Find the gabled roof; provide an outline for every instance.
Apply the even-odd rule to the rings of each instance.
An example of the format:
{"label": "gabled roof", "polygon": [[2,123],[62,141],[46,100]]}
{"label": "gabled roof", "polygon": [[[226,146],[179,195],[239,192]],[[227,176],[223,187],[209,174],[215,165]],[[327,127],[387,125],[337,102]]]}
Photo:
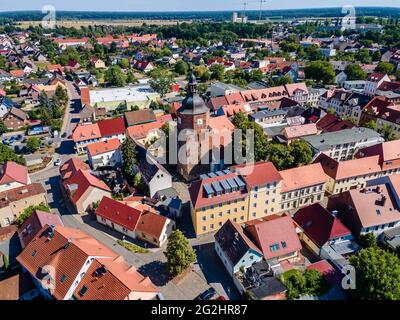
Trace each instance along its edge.
{"label": "gabled roof", "polygon": [[73,174],[70,178],[65,180],[64,183],[65,188],[70,191],[70,195],[71,199],[74,203],[77,203],[87,190],[91,187],[99,189],[104,191],[111,192],[108,186],[101,180],[96,177],[86,170],[79,169],[78,171]]}
{"label": "gabled roof", "polygon": [[27,120],[28,118],[28,114],[22,110],[14,106],[10,109],[9,113],[22,120]]}
{"label": "gabled roof", "polygon": [[218,243],[225,255],[230,261],[232,265],[236,265],[250,249],[259,254],[262,255],[261,251],[257,247],[244,233],[242,228],[238,224],[234,222],[229,219],[219,230],[215,235],[215,241]]}
{"label": "gabled roof", "polygon": [[379,164],[379,156],[374,156],[363,158],[344,161],[337,161],[324,154],[320,154],[314,162],[320,164],[326,174],[336,180],[338,180],[375,173],[381,171],[381,167]]}
{"label": "gabled roof", "polygon": [[248,186],[251,188],[266,186],[268,184],[281,181],[282,178],[278,171],[272,162],[258,162],[253,164],[243,165],[236,166],[232,168],[233,170],[242,176]]}
{"label": "gabled roof", "polygon": [[17,182],[25,185],[28,184],[29,178],[28,171],[27,167],[23,166],[11,161],[8,161],[1,167],[0,172],[0,185],[12,183],[13,182]]}
{"label": "gabled roof", "polygon": [[[289,216],[284,215],[280,217],[276,216],[273,218],[262,220],[257,220],[249,221],[246,225],[245,231],[263,253],[265,259],[271,259],[283,256],[298,251],[302,248],[299,238],[298,238],[294,224],[292,220]],[[273,249],[272,246],[276,246]]]}
{"label": "gabled roof", "polygon": [[92,157],[102,154],[117,150],[120,148],[121,144],[118,138],[114,138],[106,141],[101,141],[89,144],[87,147],[87,149],[89,153]]}
{"label": "gabled roof", "polygon": [[134,111],[125,113],[125,119],[128,126],[133,126],[150,122],[156,121],[156,117],[152,109],[144,109],[142,110]]}
{"label": "gabled roof", "polygon": [[125,123],[123,118],[116,118],[114,119],[102,120],[97,123],[102,137],[112,136],[115,135],[124,134],[126,129],[125,128]]}
{"label": "gabled roof", "polygon": [[136,227],[137,232],[142,232],[153,237],[159,240],[161,236],[165,226],[169,219],[159,214],[151,212],[144,212],[140,217]]}
{"label": "gabled roof", "polygon": [[395,140],[391,141],[385,142],[375,145],[361,149],[357,152],[356,157],[358,158],[371,157],[369,156],[379,155],[381,165],[383,162],[390,161],[400,159],[400,140]]}
{"label": "gabled roof", "polygon": [[74,173],[81,169],[82,170],[90,170],[90,169],[89,165],[88,165],[79,158],[74,157],[76,158],[72,158],[63,164],[60,168],[60,174],[62,178],[62,180],[70,178]]}
{"label": "gabled roof", "polygon": [[279,172],[283,179],[282,186],[282,192],[287,192],[304,188],[317,185],[327,183],[327,177],[325,173],[321,164],[317,163],[286,170],[284,170]]}
{"label": "gabled roof", "polygon": [[316,135],[318,134],[318,130],[316,124],[312,123],[308,124],[293,126],[286,127],[282,130],[284,134],[287,139],[293,139],[303,137],[305,136]]}
{"label": "gabled roof", "polygon": [[317,122],[317,128],[323,132],[334,132],[346,129],[350,129],[354,127],[355,125],[347,120],[343,120],[331,114],[327,114]]}
{"label": "gabled roof", "polygon": [[84,140],[97,139],[101,137],[102,137],[98,124],[86,124],[88,125],[82,124],[84,125],[78,125],[75,129],[72,135],[73,142],[86,141]]}
{"label": "gabled roof", "polygon": [[[82,231],[75,229],[69,229],[57,226],[53,231],[47,224],[39,232],[36,236],[26,247],[16,259],[32,276],[41,281],[47,272],[41,268],[50,267],[54,268],[55,274],[53,295],[56,299],[60,300],[64,298],[78,276],[87,259],[91,256],[104,257],[108,257],[112,258],[118,256],[114,252],[103,245],[95,239],[90,237]],[[51,231],[54,235],[50,238]]]}
{"label": "gabled roof", "polygon": [[346,228],[343,224],[326,209],[317,203],[307,207],[300,209],[294,216],[294,220],[303,230],[307,237],[311,239],[314,243],[320,247],[326,244],[329,240],[346,236],[351,235],[350,230]]}

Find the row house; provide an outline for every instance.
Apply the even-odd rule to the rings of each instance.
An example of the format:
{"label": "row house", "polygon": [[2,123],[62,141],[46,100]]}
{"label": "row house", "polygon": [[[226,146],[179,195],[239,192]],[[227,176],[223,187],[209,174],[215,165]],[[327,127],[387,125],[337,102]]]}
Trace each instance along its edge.
{"label": "row house", "polygon": [[376,93],[378,89],[382,84],[384,82],[391,81],[388,75],[381,73],[377,72],[373,72],[375,73],[370,74],[365,84],[364,93],[369,96],[375,96]]}
{"label": "row house", "polygon": [[103,197],[96,211],[96,218],[98,222],[133,239],[139,239],[149,243],[157,247],[163,246],[175,228],[175,222],[161,215],[156,211],[147,205],[132,201],[130,202],[122,202],[114,200],[108,197]]}
{"label": "row house", "polygon": [[75,149],[78,154],[82,154],[86,152],[86,149],[89,144],[101,141],[105,141],[116,138],[120,141],[121,145],[125,140],[126,136],[125,133],[126,131],[124,118],[117,118],[113,119],[104,120],[100,121],[95,124],[79,124],[75,129],[72,135],[72,138],[75,144]]}
{"label": "row house", "polygon": [[97,169],[99,167],[112,167],[114,168],[122,166],[122,158],[121,145],[120,141],[116,138],[108,140],[96,142],[88,145],[87,150],[88,160],[90,165],[93,169]]}
{"label": "row house", "polygon": [[366,128],[354,128],[333,132],[321,133],[320,135],[304,137],[303,140],[308,143],[313,151],[315,158],[320,154],[324,154],[336,160],[341,161],[352,159],[358,149],[370,146],[384,142],[384,140],[376,131]]}
{"label": "row house", "polygon": [[383,97],[377,96],[370,101],[363,109],[361,116],[360,123],[363,124],[367,123],[372,120],[376,122],[376,130],[378,131],[384,127],[389,127],[393,130],[393,135],[398,138],[400,137],[400,104],[395,104],[389,101]]}

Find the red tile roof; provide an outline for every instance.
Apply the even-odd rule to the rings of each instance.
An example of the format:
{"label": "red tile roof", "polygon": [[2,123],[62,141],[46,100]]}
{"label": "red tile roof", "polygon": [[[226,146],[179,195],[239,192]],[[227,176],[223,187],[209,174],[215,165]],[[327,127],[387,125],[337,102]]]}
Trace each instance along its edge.
{"label": "red tile roof", "polygon": [[29,177],[28,175],[28,171],[27,167],[23,166],[11,161],[9,161],[4,164],[0,170],[0,185],[15,182],[17,182],[25,185],[28,184]]}
{"label": "red tile roof", "polygon": [[96,211],[96,215],[102,217],[123,227],[131,231],[135,230],[139,220],[142,212],[137,209],[124,204],[124,203],[117,201],[107,197],[103,197]]}
{"label": "red tile roof", "polygon": [[137,232],[142,232],[153,237],[159,240],[161,236],[165,226],[168,220],[167,218],[161,215],[151,212],[144,212],[140,217],[140,218],[136,227]]}
{"label": "red tile roof", "polygon": [[92,157],[95,156],[105,153],[109,152],[114,151],[120,148],[121,144],[118,138],[114,138],[106,141],[102,141],[89,144],[87,147],[87,149],[89,153]]}
{"label": "red tile roof", "polygon": [[306,124],[287,127],[284,128],[283,131],[284,136],[288,139],[293,139],[312,135],[316,135],[318,134],[318,130],[316,124],[312,123],[308,124]]}
{"label": "red tile roof", "polygon": [[109,188],[104,182],[93,175],[89,171],[80,169],[69,178],[64,181],[64,185],[65,189],[70,191],[70,196],[73,203],[77,203],[87,190],[91,187],[99,189],[110,192],[112,191]]}
{"label": "red tile roof", "polygon": [[90,170],[90,169],[89,165],[88,165],[79,158],[71,158],[71,159],[64,163],[60,168],[60,174],[62,178],[62,180],[70,178],[74,173],[81,169],[82,170]]}
{"label": "red tile roof", "polygon": [[317,246],[321,247],[327,243],[330,240],[351,235],[350,230],[343,225],[340,220],[335,217],[326,209],[318,203],[301,209],[294,214],[294,221],[302,228],[304,232]]}
{"label": "red tile roof", "polygon": [[317,128],[323,132],[334,132],[346,129],[350,129],[356,126],[350,122],[346,120],[343,120],[331,114],[327,114],[317,122]]}
{"label": "red tile roof", "polygon": [[257,163],[245,165],[241,165],[233,167],[232,169],[239,174],[242,175],[247,185],[252,189],[256,187],[264,186],[270,183],[278,182],[282,180],[282,178],[278,171],[272,162],[257,162]]}
{"label": "red tile roof", "polygon": [[[258,221],[251,221],[246,225],[245,232],[262,251],[265,259],[271,259],[284,256],[291,253],[299,251],[302,247],[299,238],[298,238],[294,224],[292,220],[289,216],[283,215],[285,216],[277,217],[275,219]],[[275,250],[271,250],[271,246],[278,244],[280,249]]]}
{"label": "red tile roof", "polygon": [[285,170],[279,172],[283,179],[282,186],[282,192],[286,192],[300,189],[321,184],[326,183],[327,181],[327,177],[322,167],[319,163],[315,163],[317,164],[313,164],[291,169]]}
{"label": "red tile roof", "polygon": [[124,134],[126,129],[125,126],[125,122],[123,118],[116,118],[114,119],[102,120],[97,123],[102,137],[113,136],[113,135]]}

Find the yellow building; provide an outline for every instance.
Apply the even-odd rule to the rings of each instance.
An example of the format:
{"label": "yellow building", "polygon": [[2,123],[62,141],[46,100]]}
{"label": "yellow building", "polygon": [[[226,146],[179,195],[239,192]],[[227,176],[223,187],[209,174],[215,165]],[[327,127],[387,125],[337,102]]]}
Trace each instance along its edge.
{"label": "yellow building", "polygon": [[196,235],[200,235],[216,231],[229,219],[238,223],[242,223],[248,221],[248,192],[245,184],[242,178],[229,171],[226,171],[220,175],[211,174],[202,176],[201,179],[192,183],[189,189],[191,200],[192,220]]}

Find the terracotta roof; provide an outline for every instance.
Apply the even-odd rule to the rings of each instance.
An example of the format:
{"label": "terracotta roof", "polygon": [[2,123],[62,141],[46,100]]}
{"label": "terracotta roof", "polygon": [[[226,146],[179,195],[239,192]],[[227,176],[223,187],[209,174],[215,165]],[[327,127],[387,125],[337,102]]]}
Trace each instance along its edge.
{"label": "terracotta roof", "polygon": [[121,144],[118,138],[114,138],[106,141],[101,141],[89,144],[87,147],[87,149],[89,153],[92,157],[95,156],[112,151],[114,151],[120,148]]}
{"label": "terracotta roof", "polygon": [[156,117],[152,109],[144,109],[142,110],[128,112],[124,114],[126,122],[128,126],[132,126],[146,123],[156,121]]}
{"label": "terracotta roof", "polygon": [[64,226],[62,221],[59,215],[41,211],[36,210],[24,223],[18,230],[18,235],[24,249],[27,245],[37,234],[45,225]]}
{"label": "terracotta roof", "polygon": [[87,43],[89,40],[89,38],[58,38],[54,39],[54,42],[61,44],[74,43]]}
{"label": "terracotta roof", "polygon": [[243,100],[241,93],[237,92],[238,93],[232,93],[228,95],[225,96],[227,101],[229,105],[239,104],[244,102],[244,98]]}
{"label": "terracotta roof", "polygon": [[12,203],[19,200],[31,197],[37,195],[41,194],[46,195],[46,191],[41,183],[34,183],[9,190],[1,192],[0,195],[0,208],[3,208],[8,206]]}
{"label": "terracotta roof", "polygon": [[228,219],[222,227],[218,231],[215,235],[215,240],[219,245],[227,257],[233,265],[236,265],[250,249],[259,254],[262,255],[261,251],[257,247],[244,233],[242,228],[236,223]]}
{"label": "terracotta roof", "polygon": [[138,140],[146,138],[151,131],[159,129],[164,125],[164,123],[160,121],[156,121],[154,122],[148,123],[140,125],[133,126],[127,128],[128,133],[131,138],[135,140],[140,139]]}
{"label": "terracotta roof", "polygon": [[[133,266],[130,266],[125,263],[122,257],[117,257],[112,260],[110,259],[95,259],[82,280],[78,285],[74,292],[74,297],[78,300],[126,300],[131,292],[147,292],[158,293],[159,291],[153,284],[150,279],[139,274]],[[98,274],[99,269],[106,272],[103,274]],[[85,287],[85,291],[81,290]]]}
{"label": "terracotta roof", "polygon": [[221,96],[219,97],[215,97],[211,98],[208,102],[208,106],[209,106],[211,110],[217,110],[219,107],[224,106],[228,104],[228,102],[225,96]]}
{"label": "terracotta roof", "polygon": [[107,197],[103,197],[96,211],[96,215],[107,219],[131,231],[135,230],[139,220],[142,212],[135,208],[129,206],[121,202],[112,199]]}
{"label": "terracotta roof", "polygon": [[231,121],[224,115],[223,116],[213,117],[209,119],[209,128],[218,133],[220,133],[226,131],[233,132],[235,128],[235,127]]}
{"label": "terracotta roof", "polygon": [[26,185],[28,182],[29,178],[28,171],[27,167],[23,166],[11,161],[8,161],[1,167],[0,172],[0,185],[16,182]]}
{"label": "terracotta roof", "polygon": [[304,232],[314,243],[320,247],[324,245],[330,240],[346,236],[351,235],[350,230],[346,228],[343,224],[326,209],[317,203],[313,205],[303,208],[296,212],[294,216],[294,221],[301,227]]}
{"label": "terracotta roof", "polygon": [[[265,259],[270,259],[283,256],[301,250],[302,246],[298,237],[296,231],[293,221],[289,216],[284,215],[270,220],[264,220],[257,223],[249,223],[244,230],[262,251]],[[276,245],[275,249],[270,247]]]}
{"label": "terracotta roof", "polygon": [[97,123],[102,137],[112,136],[115,135],[124,134],[126,130],[125,127],[125,123],[123,118],[116,118],[114,119],[102,120]]}
{"label": "terracotta roof", "polygon": [[79,169],[79,170],[72,174],[70,178],[67,179],[63,182],[65,189],[70,191],[70,196],[73,203],[77,203],[87,190],[91,187],[99,189],[106,191],[111,192],[108,186],[101,180],[96,177],[86,170]]}
{"label": "terracotta roof", "polygon": [[118,255],[100,243],[95,239],[90,237],[81,230],[56,227],[53,231],[53,237],[49,239],[52,229],[47,225],[41,229],[37,235],[26,247],[17,258],[17,261],[33,276],[40,281],[46,273],[42,271],[42,267],[49,266],[54,268],[55,274],[55,287],[53,295],[56,299],[60,300],[64,298],[78,276],[82,268],[90,256],[99,257],[108,257],[113,258]]}
{"label": "terracotta roof", "polygon": [[283,179],[282,186],[282,192],[286,192],[300,189],[308,187],[326,183],[327,177],[322,167],[319,163],[316,163],[296,168],[285,170],[279,172]]}
{"label": "terracotta roof", "polygon": [[316,158],[315,163],[320,163],[327,175],[335,179],[338,180],[380,172],[382,167],[379,164],[379,156],[374,156],[363,158],[344,161],[339,162],[335,160],[324,154],[321,154]]}
{"label": "terracotta roof", "polygon": [[28,118],[28,114],[24,111],[19,108],[17,108],[13,106],[10,110],[9,113],[22,120],[27,120]]}
{"label": "terracotta roof", "polygon": [[314,135],[318,134],[318,130],[316,124],[312,123],[308,124],[294,126],[286,127],[283,129],[283,133],[287,139],[292,139],[299,138],[305,136]]}
{"label": "terracotta roof", "polygon": [[400,140],[393,140],[361,149],[357,153],[355,156],[357,158],[362,158],[374,156],[379,154],[380,160],[380,164],[383,170],[400,167]]}
{"label": "terracotta roof", "polygon": [[161,236],[165,226],[168,220],[169,219],[161,215],[151,212],[144,212],[140,217],[138,223],[136,227],[137,232],[142,232],[151,236],[159,240]]}
{"label": "terracotta roof", "polygon": [[84,170],[90,170],[90,169],[89,165],[88,165],[79,158],[71,158],[71,159],[64,163],[60,168],[60,173],[62,180],[68,179],[69,178],[77,171],[81,169]]}
{"label": "terracotta roof", "polygon": [[288,93],[289,97],[290,97],[296,94],[294,93],[299,90],[303,91],[306,94],[308,94],[308,89],[305,83],[295,83],[291,84],[286,84],[285,86],[286,90]]}
{"label": "terracotta roof", "polygon": [[375,73],[370,74],[367,80],[369,81],[378,82],[383,79],[386,75],[387,74],[377,72],[373,72]]}
{"label": "terracotta roof", "polygon": [[248,186],[252,189],[256,187],[266,186],[267,184],[281,181],[282,177],[277,170],[272,162],[258,162],[253,164],[243,165],[236,166],[232,168],[233,170],[242,176]]}
{"label": "terracotta roof", "polygon": [[24,77],[25,73],[24,70],[11,70],[10,73],[13,77],[17,78],[21,78]]}
{"label": "terracotta roof", "polygon": [[82,87],[81,89],[80,87],[81,97],[81,101],[82,105],[90,104],[91,103],[90,98],[90,91],[88,87]]}
{"label": "terracotta roof", "polygon": [[72,135],[72,138],[74,142],[84,141],[87,140],[94,139],[98,139],[102,137],[98,124],[86,124],[81,125],[78,125],[75,129]]}

